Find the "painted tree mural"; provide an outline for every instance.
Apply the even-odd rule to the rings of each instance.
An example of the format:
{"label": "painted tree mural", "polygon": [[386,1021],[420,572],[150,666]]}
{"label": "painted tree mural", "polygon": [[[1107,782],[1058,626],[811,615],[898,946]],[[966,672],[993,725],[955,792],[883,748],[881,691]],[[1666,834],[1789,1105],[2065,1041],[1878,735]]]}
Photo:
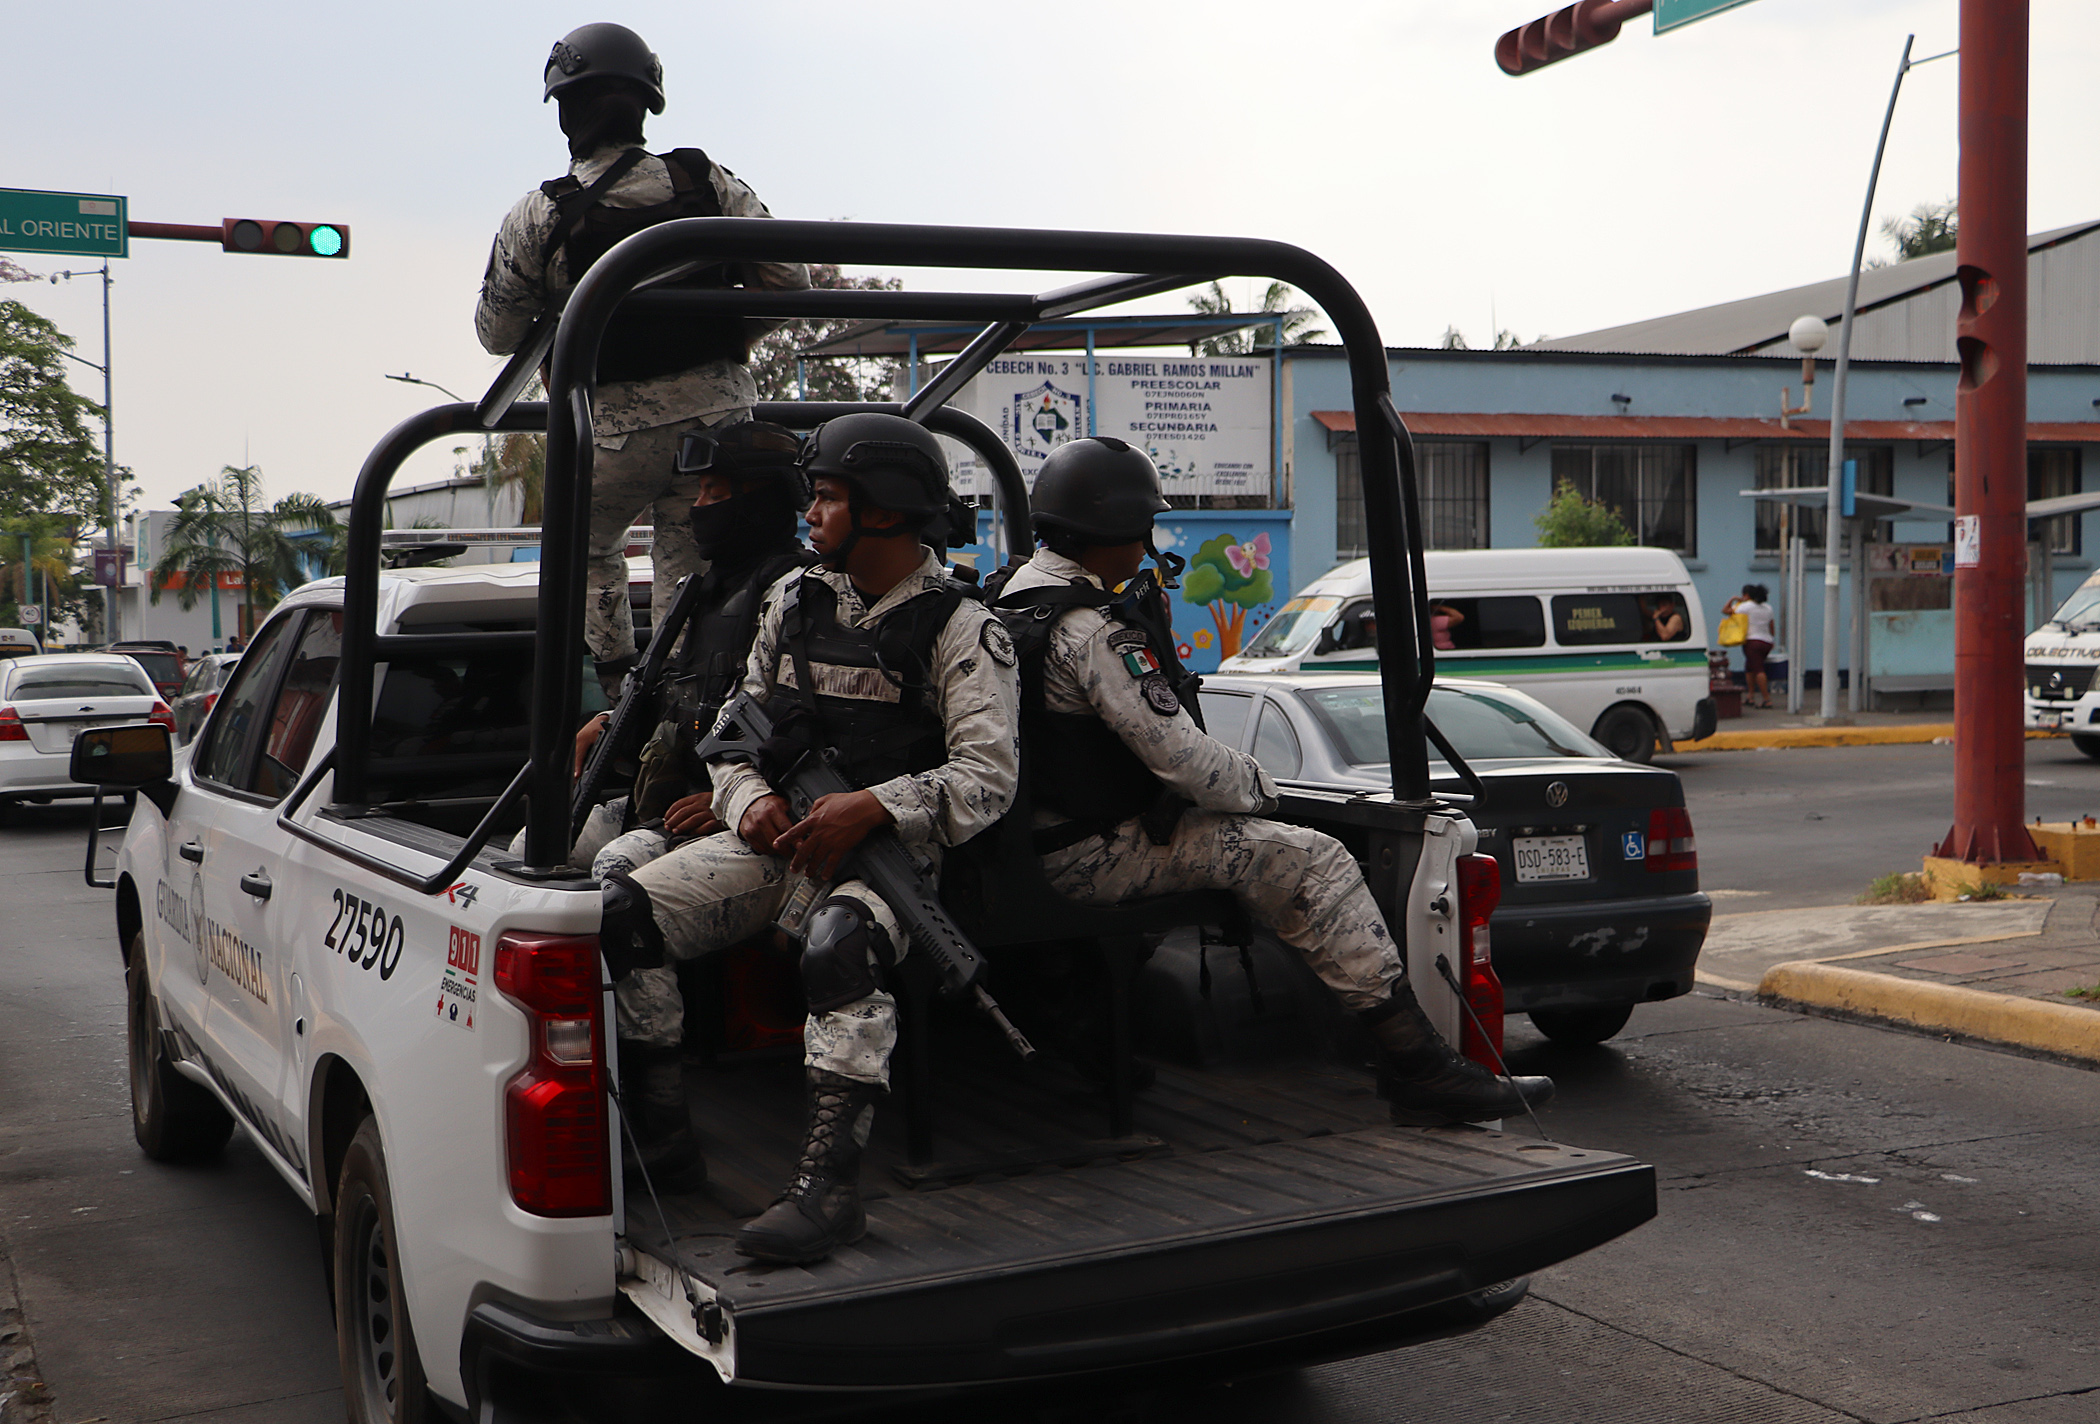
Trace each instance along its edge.
{"label": "painted tree mural", "polygon": [[1238,655],[1247,611],[1272,601],[1275,595],[1270,568],[1271,541],[1268,532],[1263,532],[1244,544],[1228,532],[1201,543],[1182,578],[1182,599],[1191,604],[1207,607],[1218,633],[1220,660]]}

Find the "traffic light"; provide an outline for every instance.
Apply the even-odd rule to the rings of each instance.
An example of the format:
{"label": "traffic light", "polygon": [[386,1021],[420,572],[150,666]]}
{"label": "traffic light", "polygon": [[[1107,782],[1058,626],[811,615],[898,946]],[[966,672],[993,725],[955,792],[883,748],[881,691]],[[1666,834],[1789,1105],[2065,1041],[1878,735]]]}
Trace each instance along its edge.
{"label": "traffic light", "polygon": [[1494,49],[1499,68],[1511,75],[1522,75],[1580,52],[1606,44],[1616,38],[1625,20],[1651,12],[1654,0],[1582,0],[1500,36]]}
{"label": "traffic light", "polygon": [[223,219],[221,233],[222,250],[229,252],[332,258],[346,258],[349,253],[349,229],[345,224],[239,219]]}

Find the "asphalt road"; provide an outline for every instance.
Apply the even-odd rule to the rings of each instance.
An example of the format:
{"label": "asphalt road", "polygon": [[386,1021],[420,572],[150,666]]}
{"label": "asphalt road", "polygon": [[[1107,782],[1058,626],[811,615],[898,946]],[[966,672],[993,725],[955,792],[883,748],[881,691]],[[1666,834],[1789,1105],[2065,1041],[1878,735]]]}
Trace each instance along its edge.
{"label": "asphalt road", "polygon": [[[2100,1189],[2090,1169],[2100,1135],[2100,1074],[1698,995],[1638,1011],[1626,1035],[1598,1051],[1557,1051],[1512,1021],[1512,1066],[1556,1075],[1562,1095],[1545,1120],[1555,1138],[1633,1153],[1659,1167],[1660,1217],[1624,1239],[1539,1277],[1532,1298],[1487,1329],[1459,1339],[1190,1397],[1127,1397],[1048,1417],[1262,1424],[1531,1421],[1590,1424],[1936,1420],[1974,1424],[2067,1424],[2100,1411]],[[52,807],[17,812],[0,839],[0,1229],[57,1422],[300,1424],[343,1417],[312,1223],[244,1138],[208,1168],[148,1164],[130,1142],[122,1047],[122,994],[105,895],[79,882],[82,812]],[[1870,874],[1911,863],[1944,818],[1944,748],[1873,748],[1682,758],[1711,881],[1772,897],[1848,898]],[[2030,764],[2069,814],[2100,771],[2052,742]],[[1884,817],[1863,804],[1879,796],[1908,808]]]}
{"label": "asphalt road", "polygon": [[[1848,903],[1872,878],[1894,871],[1915,871],[1952,822],[1953,747],[1926,744],[1790,750],[1711,752],[1658,759],[1681,775],[1698,842],[1703,888],[1715,895],[1717,912]],[[2026,817],[2058,821],[2100,812],[2100,763],[2077,752],[2066,739],[2038,739],[2027,742]]]}

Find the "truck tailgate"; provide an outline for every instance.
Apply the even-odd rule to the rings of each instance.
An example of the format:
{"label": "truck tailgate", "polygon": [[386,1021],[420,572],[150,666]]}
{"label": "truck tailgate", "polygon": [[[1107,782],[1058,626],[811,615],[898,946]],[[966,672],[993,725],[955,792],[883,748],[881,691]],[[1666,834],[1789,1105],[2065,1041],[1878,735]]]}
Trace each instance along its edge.
{"label": "truck tailgate", "polygon": [[[1367,1124],[1337,1125],[1310,1100],[1297,1134],[1229,1144],[1199,1131],[1155,1139],[1155,1154],[889,1194],[869,1202],[867,1238],[810,1268],[754,1266],[732,1250],[733,1223],[694,1198],[667,1202],[675,1242],[644,1200],[629,1200],[629,1242],[650,1256],[653,1282],[629,1278],[622,1287],[657,1320],[741,1381],[798,1387],[888,1388],[1009,1381],[1146,1365],[1365,1327],[1569,1258],[1627,1231],[1655,1214],[1653,1169],[1633,1159],[1467,1127],[1428,1131]],[[663,1264],[688,1273],[715,1323],[713,1345],[697,1338],[683,1288]]]}

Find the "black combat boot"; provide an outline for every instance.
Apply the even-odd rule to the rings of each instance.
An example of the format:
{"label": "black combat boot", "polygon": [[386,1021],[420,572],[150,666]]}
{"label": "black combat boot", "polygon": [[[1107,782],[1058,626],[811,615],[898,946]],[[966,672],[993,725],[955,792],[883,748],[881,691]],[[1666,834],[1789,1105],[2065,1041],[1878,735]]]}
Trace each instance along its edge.
{"label": "black combat boot", "polygon": [[881,1088],[812,1068],[809,1073],[810,1108],[806,1144],[790,1185],[767,1210],[740,1229],[734,1242],[738,1253],[763,1261],[805,1264],[821,1260],[838,1247],[852,1243],[865,1234],[866,1220],[858,1188],[860,1158]]}
{"label": "black combat boot", "polygon": [[707,1165],[690,1124],[679,1049],[620,1043],[622,1106],[631,1134],[622,1132],[622,1165],[632,1191],[644,1191],[636,1169],[645,1166],[649,1180],[659,1192],[687,1192],[696,1190],[707,1181]]}
{"label": "black combat boot", "polygon": [[1419,1127],[1485,1121],[1521,1115],[1527,1106],[1536,1107],[1550,1101],[1555,1088],[1551,1079],[1543,1076],[1502,1078],[1456,1052],[1437,1032],[1423,1012],[1409,984],[1401,982],[1386,1003],[1359,1015],[1380,1047],[1382,1085],[1394,1123]]}

